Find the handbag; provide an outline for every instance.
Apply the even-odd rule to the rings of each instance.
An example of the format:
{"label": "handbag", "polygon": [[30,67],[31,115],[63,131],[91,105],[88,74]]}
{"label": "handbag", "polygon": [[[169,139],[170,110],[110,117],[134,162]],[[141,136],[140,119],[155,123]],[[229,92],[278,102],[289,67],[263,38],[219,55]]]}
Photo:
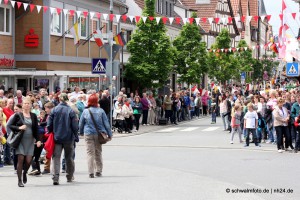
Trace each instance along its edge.
{"label": "handbag", "polygon": [[[15,149],[18,148],[19,145],[21,141],[23,136],[24,130],[20,130],[18,131],[12,131],[7,139],[7,143],[10,147]],[[22,119],[21,115],[18,114],[23,124],[25,124],[23,118]]]}
{"label": "handbag", "polygon": [[110,140],[107,134],[103,132],[100,131],[97,126],[95,120],[91,111],[89,110],[91,109],[88,109],[91,116],[91,118],[98,134],[98,140],[100,144],[104,144],[108,142]]}
{"label": "handbag", "polygon": [[134,109],[133,114],[139,114],[138,109]]}

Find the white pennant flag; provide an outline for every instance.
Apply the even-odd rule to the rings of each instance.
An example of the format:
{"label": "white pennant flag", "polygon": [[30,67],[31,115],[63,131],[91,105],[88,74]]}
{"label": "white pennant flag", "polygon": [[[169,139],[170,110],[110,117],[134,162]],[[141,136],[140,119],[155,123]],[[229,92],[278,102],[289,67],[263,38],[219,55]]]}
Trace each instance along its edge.
{"label": "white pennant flag", "polygon": [[133,22],[134,16],[129,16],[129,18],[131,22],[132,24]]}
{"label": "white pennant flag", "polygon": [[63,12],[65,16],[65,18],[68,13],[68,9],[63,9]]}
{"label": "white pennant flag", "polygon": [[[13,8],[15,7],[15,3],[17,2],[11,0],[11,4]],[[1,5],[1,0],[0,3]]]}
{"label": "white pennant flag", "polygon": [[235,17],[235,21],[236,23],[239,22],[240,18],[241,17]]}
{"label": "white pennant flag", "polygon": [[221,49],[222,53],[224,50],[225,49]]}
{"label": "white pennant flag", "polygon": [[37,5],[36,5],[38,13],[40,13],[40,11],[42,7],[43,6]]}
{"label": "white pennant flag", "polygon": [[169,19],[170,24],[172,25],[172,24],[174,20],[173,16],[172,18],[171,16]]}
{"label": "white pennant flag", "polygon": [[208,20],[211,26],[213,19],[214,18],[208,18]]}
{"label": "white pennant flag", "polygon": [[51,15],[56,11],[56,8],[50,7],[50,11]]}
{"label": "white pennant flag", "polygon": [[147,17],[142,17],[144,23],[146,23]]}
{"label": "white pennant flag", "polygon": [[0,0],[0,5],[2,2],[2,0]]}
{"label": "white pennant flag", "polygon": [[26,11],[29,4],[27,3],[23,3],[24,7],[25,12]]}
{"label": "white pennant flag", "polygon": [[156,17],[156,21],[158,25],[160,21],[160,17]]}
{"label": "white pennant flag", "polygon": [[260,16],[262,23],[264,21],[265,17],[265,15],[261,16]]}
{"label": "white pennant flag", "polygon": [[238,52],[240,48],[237,48],[237,50]]}
{"label": "white pennant flag", "polygon": [[229,52],[231,52],[231,50],[233,49],[229,48]]}
{"label": "white pennant flag", "polygon": [[196,23],[198,26],[200,22],[200,18],[195,18]]}
{"label": "white pennant flag", "polygon": [[215,50],[214,48],[213,52],[217,51]]}
{"label": "white pennant flag", "polygon": [[117,24],[118,23],[119,23],[121,15],[116,15]]}
{"label": "white pennant flag", "polygon": [[246,47],[244,47],[244,48],[246,52],[248,48]]}
{"label": "white pennant flag", "polygon": [[107,20],[108,14],[103,14],[103,17],[106,22]]}
{"label": "white pennant flag", "polygon": [[252,46],[253,51],[255,48],[255,46]]}
{"label": "white pennant flag", "polygon": [[264,46],[262,43],[260,46],[261,49],[265,47]]}
{"label": "white pennant flag", "polygon": [[90,19],[93,19],[95,15],[95,12],[90,12]]}
{"label": "white pennant flag", "polygon": [[188,19],[189,18],[182,18],[184,24],[186,24]]}
{"label": "white pennant flag", "polygon": [[250,23],[251,19],[252,21],[252,16],[247,16],[247,23]]}
{"label": "white pennant flag", "polygon": [[226,18],[221,18],[221,21],[223,25],[228,24],[226,22]]}
{"label": "white pennant flag", "polygon": [[78,19],[81,15],[81,12],[83,11],[76,11],[77,17]]}

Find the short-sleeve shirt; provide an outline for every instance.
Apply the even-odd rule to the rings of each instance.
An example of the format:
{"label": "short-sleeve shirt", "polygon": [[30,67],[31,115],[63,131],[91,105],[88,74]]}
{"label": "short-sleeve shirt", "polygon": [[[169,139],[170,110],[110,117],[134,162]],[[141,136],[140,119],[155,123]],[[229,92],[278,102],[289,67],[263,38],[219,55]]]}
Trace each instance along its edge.
{"label": "short-sleeve shirt", "polygon": [[249,110],[245,115],[244,118],[246,121],[246,128],[247,128],[255,129],[256,127],[255,128],[256,124],[256,120],[258,120],[258,116],[256,112],[254,111],[250,112]]}

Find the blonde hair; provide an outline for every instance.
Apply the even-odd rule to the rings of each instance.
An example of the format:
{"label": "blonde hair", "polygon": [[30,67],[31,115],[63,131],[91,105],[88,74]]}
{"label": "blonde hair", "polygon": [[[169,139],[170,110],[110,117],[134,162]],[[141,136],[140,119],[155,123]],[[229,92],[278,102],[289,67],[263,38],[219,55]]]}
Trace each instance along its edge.
{"label": "blonde hair", "polygon": [[31,106],[32,104],[32,102],[30,97],[25,97],[22,102],[22,107],[25,102],[30,104]]}
{"label": "blonde hair", "polygon": [[236,111],[241,107],[239,105],[235,105],[234,107],[234,111]]}
{"label": "blonde hair", "polygon": [[253,109],[253,104],[251,102],[247,104],[247,107],[252,107]]}

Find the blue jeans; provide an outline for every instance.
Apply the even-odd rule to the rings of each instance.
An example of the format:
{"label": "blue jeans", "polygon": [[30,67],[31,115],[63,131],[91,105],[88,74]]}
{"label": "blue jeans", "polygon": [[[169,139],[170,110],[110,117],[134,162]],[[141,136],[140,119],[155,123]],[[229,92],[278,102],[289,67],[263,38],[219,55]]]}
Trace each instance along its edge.
{"label": "blue jeans", "polygon": [[252,134],[253,140],[256,146],[257,144],[258,146],[257,138],[256,133],[257,135],[256,130],[257,129],[248,128],[244,129],[246,130],[246,145],[249,146],[249,137],[251,132]]}
{"label": "blue jeans", "polygon": [[212,122],[216,122],[216,112],[212,112]]}
{"label": "blue jeans", "polygon": [[9,145],[7,144],[5,144],[4,147],[4,153],[3,151],[4,159],[5,164],[6,163],[10,163],[12,158],[11,157],[11,149]]}
{"label": "blue jeans", "polygon": [[229,125],[228,122],[228,115],[224,116],[226,113],[221,113],[222,120],[224,128],[224,130],[227,130]]}

